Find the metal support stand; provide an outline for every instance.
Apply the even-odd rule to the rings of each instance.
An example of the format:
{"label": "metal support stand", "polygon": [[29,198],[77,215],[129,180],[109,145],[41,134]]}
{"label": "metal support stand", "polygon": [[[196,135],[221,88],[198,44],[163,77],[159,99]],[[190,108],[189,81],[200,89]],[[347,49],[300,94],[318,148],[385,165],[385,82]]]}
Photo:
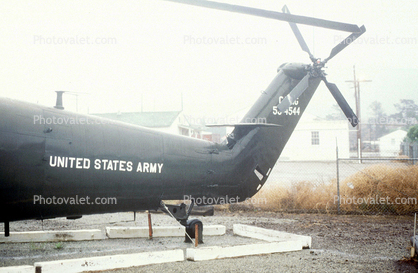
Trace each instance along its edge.
{"label": "metal support stand", "polygon": [[195,247],[199,244],[203,244],[203,224],[200,220],[196,219],[192,219],[192,220],[187,221],[186,229],[185,242],[188,243],[192,243],[194,242],[190,239],[192,238],[196,239],[195,240]]}
{"label": "metal support stand", "polygon": [[[161,200],[161,210],[177,220],[180,224],[186,228],[185,238],[185,242],[193,243],[194,242],[197,247],[197,243],[203,244],[203,224],[200,220],[196,219],[188,220],[191,212],[194,205],[194,202],[191,203],[189,208],[186,212],[186,205],[183,203],[179,205],[167,205]],[[195,237],[195,240],[191,239]]]}

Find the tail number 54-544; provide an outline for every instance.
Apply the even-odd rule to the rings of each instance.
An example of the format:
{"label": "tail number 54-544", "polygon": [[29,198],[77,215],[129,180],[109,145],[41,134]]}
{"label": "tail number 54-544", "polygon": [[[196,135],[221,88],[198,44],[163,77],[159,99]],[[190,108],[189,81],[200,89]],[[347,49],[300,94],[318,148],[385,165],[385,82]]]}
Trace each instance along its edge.
{"label": "tail number 54-544", "polygon": [[[289,108],[284,111],[284,114],[287,115],[300,115],[300,107],[296,105],[299,103],[298,98]],[[283,113],[279,111],[278,106],[273,106],[273,115],[282,115]],[[279,102],[280,104],[283,98],[283,97],[280,97]]]}

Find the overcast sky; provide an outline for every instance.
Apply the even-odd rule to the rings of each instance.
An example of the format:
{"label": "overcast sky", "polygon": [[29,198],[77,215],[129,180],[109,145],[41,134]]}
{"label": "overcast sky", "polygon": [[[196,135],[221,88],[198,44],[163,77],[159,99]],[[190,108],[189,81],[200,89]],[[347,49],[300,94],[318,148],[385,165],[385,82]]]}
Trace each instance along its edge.
{"label": "overcast sky", "polygon": [[[3,2],[0,12],[0,41],[1,59],[0,96],[51,106],[55,104],[55,89],[83,93],[78,96],[78,112],[91,113],[140,111],[142,106],[145,111],[180,110],[182,92],[185,113],[199,117],[214,117],[230,115],[252,105],[276,74],[277,67],[284,62],[310,62],[307,54],[301,50],[287,23],[273,20],[221,11],[217,11],[158,0],[137,0],[133,1],[11,1]],[[344,81],[353,79],[353,64],[359,78],[373,81],[361,84],[362,98],[362,114],[368,114],[367,107],[375,100],[380,101],[388,114],[394,112],[393,104],[402,99],[412,99],[418,102],[418,6],[415,1],[344,1],[316,0],[287,2],[274,0],[242,1],[222,0],[226,2],[279,11],[285,3],[292,13],[367,26],[367,32],[354,43],[330,61],[326,70],[330,82],[335,82],[354,109],[354,92],[351,84]],[[349,33],[304,26],[299,27],[309,47],[316,57],[326,58],[332,48]],[[312,114],[323,116],[332,111],[335,103],[329,92],[322,83],[307,110]],[[64,95],[64,106],[69,110],[76,110],[76,96]]]}

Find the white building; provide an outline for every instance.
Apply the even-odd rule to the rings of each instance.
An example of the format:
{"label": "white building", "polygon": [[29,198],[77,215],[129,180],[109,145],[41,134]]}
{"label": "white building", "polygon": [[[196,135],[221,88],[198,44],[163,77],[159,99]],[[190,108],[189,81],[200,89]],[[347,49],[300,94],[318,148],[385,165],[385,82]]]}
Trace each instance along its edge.
{"label": "white building", "polygon": [[[281,154],[279,161],[336,161],[336,146],[338,141],[339,158],[350,158],[350,150],[349,131],[351,127],[347,120],[326,120],[324,119],[305,112],[302,116],[299,122]],[[244,109],[229,118],[231,120],[240,120],[249,109]],[[227,133],[230,133],[234,128],[229,128]]]}
{"label": "white building", "polygon": [[112,113],[92,114],[94,115],[127,123],[146,127],[158,130],[164,132],[177,135],[182,135],[212,141],[219,141],[220,136],[211,132],[204,131],[204,126],[192,124],[191,125],[187,118],[181,111],[169,111],[167,112],[126,112]]}
{"label": "white building", "polygon": [[326,120],[312,115],[308,113],[304,113],[283,151],[279,159],[282,161],[332,161],[336,160],[336,148],[338,143],[339,158],[349,158],[350,143],[349,142],[349,125],[347,120]]}
{"label": "white building", "polygon": [[401,150],[400,145],[403,141],[407,134],[407,132],[403,130],[399,129],[379,138],[380,157],[381,155],[382,157],[389,156],[389,157],[398,156]]}

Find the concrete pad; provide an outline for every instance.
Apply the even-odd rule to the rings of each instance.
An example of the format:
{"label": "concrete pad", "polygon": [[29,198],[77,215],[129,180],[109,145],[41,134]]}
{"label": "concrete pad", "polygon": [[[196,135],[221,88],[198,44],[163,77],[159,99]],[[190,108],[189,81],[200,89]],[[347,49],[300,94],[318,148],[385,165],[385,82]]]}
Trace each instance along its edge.
{"label": "concrete pad", "polygon": [[299,241],[303,242],[303,248],[311,248],[312,240],[311,236],[306,236],[300,235],[284,232],[273,230],[261,228],[253,226],[238,224],[233,224],[233,230],[234,234],[245,237],[248,237],[262,240],[270,242],[294,241]]}
{"label": "concrete pad", "polygon": [[10,232],[10,237],[4,237],[4,232],[0,232],[0,243],[12,243],[35,242],[50,242],[73,241],[98,240],[105,239],[100,229],[93,229],[91,230],[75,230],[53,231],[40,231],[18,232]]}
{"label": "concrete pad", "polygon": [[303,241],[286,241],[284,242],[277,242],[254,244],[235,246],[231,246],[221,247],[217,246],[213,247],[193,248],[186,248],[186,260],[199,261],[217,259],[236,257],[265,254],[283,252],[302,250],[303,246]]}
{"label": "concrete pad", "polygon": [[[268,242],[255,244],[232,246],[215,246],[207,247],[187,248],[185,253],[182,249],[164,251],[146,252],[131,254],[113,255],[56,261],[44,262],[39,262],[32,266],[8,267],[0,268],[0,273],[7,272],[61,272],[59,273],[72,272],[97,271],[133,267],[151,264],[175,262],[187,260],[198,261],[237,257],[283,252],[296,251],[301,250],[306,247],[311,247],[311,237],[299,235],[245,225],[234,224],[233,228],[234,234],[238,235],[267,241]],[[39,237],[48,237],[49,241],[91,240],[104,239],[100,230],[84,230],[80,231],[61,231],[31,232],[11,233],[11,236],[3,239],[14,240],[15,242],[30,241],[38,242],[47,239]],[[105,229],[109,238],[125,238],[148,237],[148,227],[109,227]],[[179,236],[184,236],[184,227],[180,226],[174,226],[170,227],[153,227],[154,237]],[[204,231],[204,235],[208,236],[225,234],[226,230],[225,226],[219,225],[205,226]],[[18,235],[27,236],[22,239]]]}
{"label": "concrete pad", "polygon": [[[106,227],[106,233],[107,237],[111,239],[118,238],[149,238],[149,231],[148,227]],[[185,235],[185,227],[181,226],[153,226],[153,237],[180,237]],[[204,225],[203,230],[203,236],[218,236],[226,234],[226,227],[222,225]]]}
{"label": "concrete pad", "polygon": [[22,266],[4,267],[0,267],[0,273],[33,273],[35,272],[35,268],[34,266],[24,265]]}
{"label": "concrete pad", "polygon": [[44,273],[53,272],[66,273],[107,270],[153,264],[184,261],[184,254],[183,250],[168,250],[170,251],[147,252],[131,254],[115,255],[95,257],[75,259],[56,261],[35,263],[35,268],[41,268],[40,272]]}

